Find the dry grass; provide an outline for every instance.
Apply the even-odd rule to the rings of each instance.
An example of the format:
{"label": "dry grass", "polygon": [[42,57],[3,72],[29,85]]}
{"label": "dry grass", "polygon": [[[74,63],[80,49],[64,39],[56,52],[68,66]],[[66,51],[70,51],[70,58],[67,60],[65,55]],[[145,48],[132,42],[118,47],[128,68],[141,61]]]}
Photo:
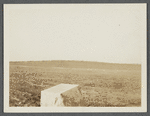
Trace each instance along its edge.
{"label": "dry grass", "polygon": [[14,107],[18,106],[23,107],[35,106],[36,107],[40,106],[40,92],[45,89],[56,85],[61,83],[74,84],[79,84],[83,98],[79,106],[92,107],[136,107],[141,106],[141,70],[140,65],[133,65],[121,64],[123,65],[115,64],[111,64],[91,62],[55,61],[46,61],[44,62],[16,62],[10,63],[10,106]]}

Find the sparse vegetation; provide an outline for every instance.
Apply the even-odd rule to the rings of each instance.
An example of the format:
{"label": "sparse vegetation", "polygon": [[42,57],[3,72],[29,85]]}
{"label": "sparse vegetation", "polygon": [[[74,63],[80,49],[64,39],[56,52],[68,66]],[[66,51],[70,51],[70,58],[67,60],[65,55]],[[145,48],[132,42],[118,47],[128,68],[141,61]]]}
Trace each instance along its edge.
{"label": "sparse vegetation", "polygon": [[22,107],[30,107],[28,106],[36,107],[40,107],[40,99],[41,91],[45,89],[56,85],[61,83],[74,84],[79,84],[83,98],[79,106],[92,107],[135,107],[141,106],[141,65],[116,64],[103,63],[93,62],[88,62],[66,61],[43,61],[38,62],[38,61],[34,62],[30,61],[31,62],[10,62],[10,92],[9,90],[10,96],[10,106],[13,107],[19,106]]}

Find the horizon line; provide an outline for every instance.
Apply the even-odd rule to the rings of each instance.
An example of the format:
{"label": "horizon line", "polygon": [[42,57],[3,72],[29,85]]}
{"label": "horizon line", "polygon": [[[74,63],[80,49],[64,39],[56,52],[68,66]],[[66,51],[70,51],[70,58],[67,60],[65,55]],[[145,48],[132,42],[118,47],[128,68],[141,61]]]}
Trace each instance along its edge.
{"label": "horizon line", "polygon": [[105,62],[93,61],[79,60],[29,60],[27,61],[8,61],[11,62],[35,62],[39,61],[40,62],[53,61],[69,61],[82,62],[92,62],[95,63],[93,62],[98,63],[102,63],[115,64],[129,64],[138,65],[142,65],[139,63],[119,63]]}

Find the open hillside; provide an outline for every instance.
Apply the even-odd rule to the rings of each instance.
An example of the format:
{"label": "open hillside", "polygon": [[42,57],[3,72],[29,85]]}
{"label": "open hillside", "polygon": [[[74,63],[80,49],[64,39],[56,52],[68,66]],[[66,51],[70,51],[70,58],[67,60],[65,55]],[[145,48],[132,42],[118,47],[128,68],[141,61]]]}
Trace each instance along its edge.
{"label": "open hillside", "polygon": [[9,94],[10,100],[10,107],[16,107],[18,106],[23,107],[27,107],[32,106],[39,107],[40,103],[41,91],[45,89],[56,85],[61,83],[72,84],[78,84],[81,90],[82,96],[83,97],[80,103],[75,106],[92,107],[137,107],[141,106],[141,65],[131,64],[124,64],[102,63],[98,62],[78,61],[28,61],[26,62],[10,62],[9,66],[10,70],[9,71],[10,89]]}

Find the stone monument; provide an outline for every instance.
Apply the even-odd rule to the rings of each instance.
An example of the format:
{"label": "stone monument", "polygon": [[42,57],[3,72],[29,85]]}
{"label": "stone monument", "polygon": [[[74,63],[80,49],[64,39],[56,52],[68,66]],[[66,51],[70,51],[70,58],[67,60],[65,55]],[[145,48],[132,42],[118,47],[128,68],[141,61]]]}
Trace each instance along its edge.
{"label": "stone monument", "polygon": [[59,84],[59,85],[46,89],[42,91],[41,92],[41,107],[64,107],[69,106],[72,107],[70,106],[74,107],[72,106],[76,107],[74,106],[80,106],[81,96],[82,96],[80,90],[79,86],[78,85],[70,84]]}

